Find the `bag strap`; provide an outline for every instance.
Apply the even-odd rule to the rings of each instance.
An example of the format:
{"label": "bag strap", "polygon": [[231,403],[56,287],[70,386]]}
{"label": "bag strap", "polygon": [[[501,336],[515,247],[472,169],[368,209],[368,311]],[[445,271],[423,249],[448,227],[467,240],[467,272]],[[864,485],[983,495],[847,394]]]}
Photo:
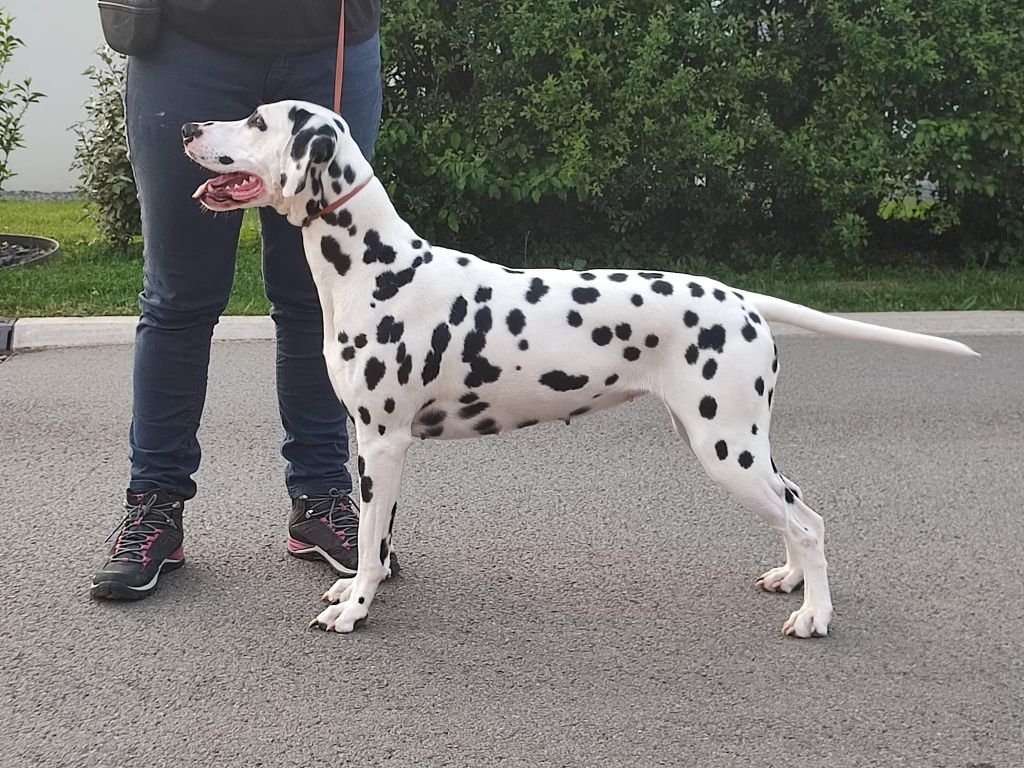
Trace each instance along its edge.
{"label": "bag strap", "polygon": [[333,108],[335,112],[340,114],[344,60],[345,7],[345,0],[340,0],[340,13],[338,39],[336,59],[336,66]]}

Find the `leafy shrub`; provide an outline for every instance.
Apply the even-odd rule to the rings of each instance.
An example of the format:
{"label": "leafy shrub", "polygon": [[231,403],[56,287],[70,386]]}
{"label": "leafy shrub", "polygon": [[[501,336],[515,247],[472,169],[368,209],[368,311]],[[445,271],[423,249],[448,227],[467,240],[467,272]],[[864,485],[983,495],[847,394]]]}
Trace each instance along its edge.
{"label": "leafy shrub", "polygon": [[1010,258],[1024,250],[1024,46],[1020,45],[1024,6],[1019,0],[884,0],[877,2],[778,0],[682,0],[540,0],[535,3],[395,0],[384,5],[385,121],[376,157],[399,206],[427,233],[476,245],[488,239],[515,251],[524,241],[550,249],[562,242],[588,263],[622,241],[642,261],[743,253],[756,260],[794,252],[832,254],[850,259],[897,248]]}
{"label": "leafy shrub", "polygon": [[123,93],[126,67],[125,59],[107,48],[97,50],[100,62],[84,71],[93,84],[93,93],[85,104],[86,117],[72,127],[77,137],[72,168],[81,174],[76,189],[87,201],[87,210],[102,237],[107,241],[123,249],[133,237],[141,232],[141,216],[133,172],[129,161],[125,133]]}
{"label": "leafy shrub", "polygon": [[39,101],[44,94],[31,90],[31,79],[27,78],[20,82],[14,82],[2,79],[3,71],[13,56],[15,50],[25,44],[12,33],[13,17],[0,9],[0,191],[5,182],[15,174],[8,168],[8,160],[11,152],[15,149],[24,146],[21,125],[24,114],[28,106]]}

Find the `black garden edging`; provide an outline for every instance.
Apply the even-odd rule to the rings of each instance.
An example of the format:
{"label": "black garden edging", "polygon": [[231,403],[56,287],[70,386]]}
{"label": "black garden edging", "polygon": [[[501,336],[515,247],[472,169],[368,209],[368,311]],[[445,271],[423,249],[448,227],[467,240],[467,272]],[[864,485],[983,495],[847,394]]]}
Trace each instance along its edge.
{"label": "black garden edging", "polygon": [[0,269],[41,263],[56,258],[60,253],[60,246],[58,242],[50,238],[24,235],[0,234]]}

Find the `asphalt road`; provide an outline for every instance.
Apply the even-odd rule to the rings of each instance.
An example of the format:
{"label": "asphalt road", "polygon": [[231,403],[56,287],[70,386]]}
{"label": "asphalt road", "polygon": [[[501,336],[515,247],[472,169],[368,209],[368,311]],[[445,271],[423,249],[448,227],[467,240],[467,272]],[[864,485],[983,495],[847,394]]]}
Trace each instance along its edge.
{"label": "asphalt road", "polygon": [[11,766],[524,766],[890,766],[1018,768],[1024,764],[1024,338],[964,338],[985,355],[978,361],[801,336],[780,339],[783,372],[773,432],[776,460],[824,516],[836,613],[827,639],[803,641],[782,637],[779,628],[801,597],[758,593],[754,577],[782,560],[781,541],[711,484],[673,433],[662,406],[651,398],[565,426],[549,425],[498,438],[416,444],[411,453],[397,528],[404,575],[382,587],[367,625],[349,637],[305,630],[331,577],[324,566],[289,559],[284,548],[286,514],[270,343],[215,344],[197,498],[186,508],[187,567],[167,578],[153,599],[130,605],[90,602],[87,581],[120,514],[130,402],[130,349],[119,347],[19,354],[0,364],[0,766]]}

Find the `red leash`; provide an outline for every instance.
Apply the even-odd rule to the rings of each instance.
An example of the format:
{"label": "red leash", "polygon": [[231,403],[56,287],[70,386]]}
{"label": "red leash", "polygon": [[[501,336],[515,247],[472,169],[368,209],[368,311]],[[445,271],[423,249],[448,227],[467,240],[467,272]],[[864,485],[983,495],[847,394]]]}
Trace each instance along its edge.
{"label": "red leash", "polygon": [[340,114],[344,59],[345,8],[345,1],[341,0],[340,5],[340,14],[336,62],[335,84],[334,93],[333,108],[336,113]]}

